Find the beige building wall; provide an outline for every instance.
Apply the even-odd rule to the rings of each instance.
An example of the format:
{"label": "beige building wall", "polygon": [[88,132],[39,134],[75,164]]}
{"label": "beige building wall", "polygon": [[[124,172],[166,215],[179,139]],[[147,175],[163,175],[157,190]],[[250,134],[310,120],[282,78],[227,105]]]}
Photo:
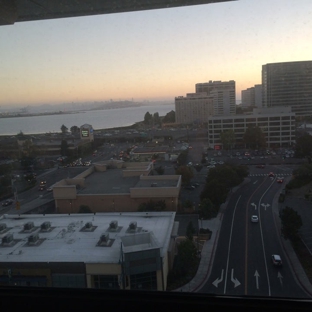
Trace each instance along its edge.
{"label": "beige building wall", "polygon": [[161,197],[135,198],[131,198],[129,194],[91,195],[86,195],[77,195],[77,199],[56,199],[56,207],[57,213],[78,213],[81,205],[85,205],[89,207],[92,212],[137,212],[140,204],[145,203],[150,200],[157,201],[164,200],[167,208],[166,211],[176,211],[178,204],[178,197],[173,197],[169,198]]}

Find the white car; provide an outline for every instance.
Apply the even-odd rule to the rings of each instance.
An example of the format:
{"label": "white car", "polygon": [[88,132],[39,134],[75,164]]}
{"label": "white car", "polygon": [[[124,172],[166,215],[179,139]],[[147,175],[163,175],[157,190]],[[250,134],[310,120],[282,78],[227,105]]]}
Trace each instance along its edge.
{"label": "white car", "polygon": [[251,222],[255,223],[259,221],[259,220],[257,215],[252,215],[251,218]]}

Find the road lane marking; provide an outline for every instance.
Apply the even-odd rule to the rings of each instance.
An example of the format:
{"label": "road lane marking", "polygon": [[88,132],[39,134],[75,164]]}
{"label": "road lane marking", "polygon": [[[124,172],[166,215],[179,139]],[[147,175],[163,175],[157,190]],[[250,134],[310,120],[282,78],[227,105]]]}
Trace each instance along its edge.
{"label": "road lane marking", "polygon": [[223,270],[222,268],[221,277],[216,279],[212,284],[217,288],[218,288],[218,284],[223,281],[223,277],[224,269]]}
{"label": "road lane marking", "polygon": [[267,207],[270,207],[270,204],[266,204],[262,203],[261,206],[265,208],[265,211]]}
{"label": "road lane marking", "polygon": [[260,275],[259,274],[257,270],[256,270],[254,275],[256,279],[256,288],[259,289],[259,281],[258,280]]}
{"label": "road lane marking", "polygon": [[[261,209],[259,209],[259,219],[260,231],[262,243],[264,259],[268,284],[269,296],[271,296],[270,281],[269,277],[267,264],[266,257],[265,249],[264,244],[262,228],[261,221]],[[276,178],[275,177],[270,185],[266,190],[261,197],[259,201],[259,206],[261,205],[261,201],[264,196],[272,186],[274,183]]]}
{"label": "road lane marking", "polygon": [[231,280],[234,284],[234,288],[235,288],[241,284],[237,279],[238,278],[234,278],[234,270],[232,267],[231,274]]}
{"label": "road lane marking", "polygon": [[247,295],[248,281],[248,264],[247,266],[248,260],[248,226],[249,222],[248,211],[250,203],[251,200],[254,195],[266,181],[266,179],[265,178],[262,182],[255,190],[250,196],[246,205],[246,214],[245,237],[245,295]]}
{"label": "road lane marking", "polygon": [[283,282],[282,281],[283,277],[279,271],[277,276],[280,281],[281,286],[283,286]]}
{"label": "road lane marking", "polygon": [[229,263],[229,259],[230,251],[232,236],[233,227],[235,214],[238,203],[241,197],[241,195],[240,195],[235,205],[234,211],[233,214],[231,227],[230,234],[229,245],[228,249],[227,262],[225,278],[224,291],[224,295],[226,292],[227,276]]}

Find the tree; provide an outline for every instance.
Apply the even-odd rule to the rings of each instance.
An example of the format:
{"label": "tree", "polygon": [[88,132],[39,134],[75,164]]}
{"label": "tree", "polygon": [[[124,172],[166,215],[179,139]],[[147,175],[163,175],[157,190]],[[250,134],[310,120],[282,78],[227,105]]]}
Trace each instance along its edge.
{"label": "tree", "polygon": [[61,129],[62,134],[65,134],[68,130],[68,128],[63,124],[60,129]]}
{"label": "tree", "polygon": [[193,266],[196,260],[197,256],[197,250],[194,244],[191,240],[187,239],[185,240],[180,242],[177,248],[178,249],[177,266],[177,271],[178,271],[180,275],[185,275],[185,274],[189,268]]}
{"label": "tree", "polygon": [[192,221],[189,221],[186,231],[186,237],[191,241],[193,241],[193,234],[195,234],[195,229],[193,225]]}
{"label": "tree", "polygon": [[212,203],[212,201],[208,198],[206,198],[202,200],[200,204],[201,216],[204,219],[210,219],[216,217],[219,211],[218,207]]}
{"label": "tree", "polygon": [[144,123],[147,125],[151,123],[153,118],[151,114],[148,112],[147,111],[144,117]]}
{"label": "tree", "polygon": [[158,166],[160,167],[155,168],[155,170],[159,175],[163,175],[165,170],[164,169],[162,166]]}
{"label": "tree", "polygon": [[89,207],[88,205],[81,205],[79,208],[79,212],[77,213],[92,213],[92,211]]}
{"label": "tree", "polygon": [[32,157],[36,156],[37,152],[37,148],[36,147],[32,142],[30,139],[26,139],[23,144],[23,152],[26,156],[31,157]]}
{"label": "tree", "polygon": [[302,221],[301,217],[295,210],[291,208],[286,206],[282,211],[281,209],[280,215],[282,226],[281,230],[282,234],[285,239],[289,239],[295,242],[298,238],[298,232],[302,225]]}
{"label": "tree", "polygon": [[227,150],[232,148],[235,143],[235,134],[233,130],[227,130],[222,132],[221,131],[220,138],[223,145],[223,148]]}
{"label": "tree", "polygon": [[174,123],[175,121],[175,113],[173,110],[171,111],[165,115],[162,121],[164,123]]}
{"label": "tree", "polygon": [[266,146],[266,141],[265,136],[260,127],[258,126],[252,126],[248,127],[243,137],[243,140],[247,147],[257,149],[265,148]]}
{"label": "tree", "polygon": [[74,125],[74,126],[71,127],[70,130],[73,135],[75,134],[79,134],[80,128]]}
{"label": "tree", "polygon": [[182,183],[185,184],[189,184],[194,175],[192,169],[190,167],[186,166],[181,166],[176,170],[176,174],[182,176]]}
{"label": "tree", "polygon": [[155,112],[153,116],[153,121],[154,125],[160,125],[161,124],[161,120],[158,112]]}
{"label": "tree", "polygon": [[62,140],[61,143],[61,155],[64,156],[68,156],[68,144],[66,140]]}
{"label": "tree", "polygon": [[296,140],[295,153],[295,157],[300,158],[307,158],[308,162],[311,163],[312,153],[312,137],[310,134],[306,133],[304,134]]}

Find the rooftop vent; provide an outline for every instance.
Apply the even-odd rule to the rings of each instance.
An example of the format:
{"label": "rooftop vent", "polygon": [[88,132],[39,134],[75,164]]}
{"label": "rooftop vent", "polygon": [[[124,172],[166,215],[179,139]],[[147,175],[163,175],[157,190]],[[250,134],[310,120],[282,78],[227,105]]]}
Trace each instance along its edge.
{"label": "rooftop vent", "polygon": [[134,221],[130,223],[129,226],[129,230],[134,231],[136,231],[137,227],[137,223],[138,222]]}
{"label": "rooftop vent", "polygon": [[24,231],[29,231],[33,229],[34,227],[34,222],[26,222],[28,223],[24,224]]}
{"label": "rooftop vent", "polygon": [[0,232],[1,232],[7,229],[7,227],[5,223],[0,223]]}
{"label": "rooftop vent", "polygon": [[104,243],[107,244],[109,240],[109,234],[107,233],[105,233],[101,235],[100,240],[100,244]]}
{"label": "rooftop vent", "polygon": [[39,240],[39,236],[36,232],[36,234],[33,234],[28,237],[28,243],[31,244],[36,244]]}
{"label": "rooftop vent", "polygon": [[92,226],[93,228],[92,222],[88,222],[85,224],[85,228],[88,229],[92,229]]}
{"label": "rooftop vent", "polygon": [[2,238],[2,244],[11,244],[9,243],[13,242],[13,235],[14,234],[10,233],[8,234]]}
{"label": "rooftop vent", "polygon": [[115,221],[111,221],[109,227],[110,230],[114,230],[118,229],[118,221],[114,220]]}
{"label": "rooftop vent", "polygon": [[48,231],[51,227],[51,222],[47,221],[45,223],[44,221],[41,225],[41,230],[44,231]]}

